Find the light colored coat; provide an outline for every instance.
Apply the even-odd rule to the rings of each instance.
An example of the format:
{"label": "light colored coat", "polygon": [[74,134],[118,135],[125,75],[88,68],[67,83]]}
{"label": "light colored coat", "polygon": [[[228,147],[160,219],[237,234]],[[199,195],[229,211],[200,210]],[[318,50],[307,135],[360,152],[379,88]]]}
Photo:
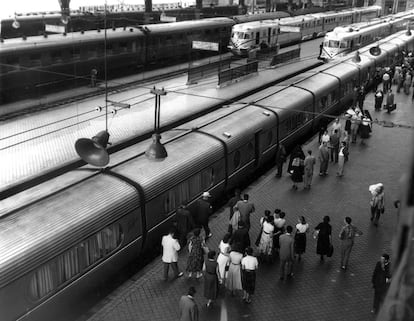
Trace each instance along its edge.
{"label": "light colored coat", "polygon": [[163,236],[162,241],[163,252],[162,259],[163,262],[168,263],[177,262],[178,260],[178,251],[180,250],[180,246],[178,240],[173,238],[171,234],[170,234]]}

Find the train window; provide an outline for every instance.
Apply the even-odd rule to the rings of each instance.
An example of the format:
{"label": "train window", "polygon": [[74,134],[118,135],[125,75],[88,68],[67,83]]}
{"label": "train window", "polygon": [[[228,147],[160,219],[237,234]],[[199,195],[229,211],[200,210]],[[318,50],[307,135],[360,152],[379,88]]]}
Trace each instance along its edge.
{"label": "train window", "polygon": [[215,179],[215,171],[213,167],[206,169],[202,172],[202,186],[203,190],[204,190],[214,185]]}
{"label": "train window", "polygon": [[70,49],[70,50],[72,58],[73,59],[80,59],[80,48],[74,48]]}
{"label": "train window", "polygon": [[247,146],[247,152],[248,160],[250,160],[254,158],[254,146],[252,142],[249,142]]}
{"label": "train window", "polygon": [[245,35],[244,33],[244,39],[250,39],[250,35],[246,33]]}
{"label": "train window", "polygon": [[323,97],[321,97],[319,105],[319,109],[322,110],[324,110],[327,106],[327,97],[325,96]]}
{"label": "train window", "polygon": [[341,42],[340,44],[340,48],[347,48],[347,42]]}
{"label": "train window", "polygon": [[190,178],[189,183],[189,189],[191,192],[191,193],[190,197],[194,197],[193,196],[198,194],[203,190],[202,186],[202,182],[201,173],[199,173],[194,176]]}
{"label": "train window", "polygon": [[119,47],[121,51],[122,52],[127,52],[128,50],[128,43],[126,42],[121,42],[119,43]]}
{"label": "train window", "polygon": [[52,51],[50,55],[51,55],[52,63],[61,62],[62,60],[62,52],[60,51]]}
{"label": "train window", "polygon": [[336,48],[340,47],[339,46],[339,41],[331,40],[329,42],[329,47]]}
{"label": "train window", "polygon": [[266,146],[264,147],[267,147],[271,145],[273,138],[273,134],[271,130],[269,130],[269,131],[266,138]]}
{"label": "train window", "polygon": [[29,292],[33,300],[38,300],[46,296],[86,270],[92,265],[108,256],[120,246],[124,236],[120,224],[115,224],[105,228],[86,240],[50,261],[34,271],[30,283]]}
{"label": "train window", "polygon": [[235,151],[235,152],[233,156],[233,165],[236,170],[240,165],[241,161],[241,154],[239,150]]}
{"label": "train window", "polygon": [[40,65],[41,63],[41,55],[39,54],[31,54],[29,58],[31,63],[33,66]]}

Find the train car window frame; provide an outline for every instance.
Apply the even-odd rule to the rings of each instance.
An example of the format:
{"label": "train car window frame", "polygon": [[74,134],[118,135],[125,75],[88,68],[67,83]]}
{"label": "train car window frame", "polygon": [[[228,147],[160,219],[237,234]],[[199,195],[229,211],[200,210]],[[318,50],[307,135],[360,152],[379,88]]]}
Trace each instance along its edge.
{"label": "train car window frame", "polygon": [[240,167],[241,163],[241,154],[240,150],[236,150],[233,154],[233,166],[234,170],[236,170]]}
{"label": "train car window frame", "polygon": [[[104,228],[93,235],[88,237],[69,249],[50,260],[30,273],[30,286],[28,290],[28,296],[34,302],[40,301],[58,291],[77,277],[85,273],[97,264],[101,262],[117,251],[122,244],[125,236],[121,224],[118,222]],[[110,237],[115,237],[117,240],[111,240]]]}

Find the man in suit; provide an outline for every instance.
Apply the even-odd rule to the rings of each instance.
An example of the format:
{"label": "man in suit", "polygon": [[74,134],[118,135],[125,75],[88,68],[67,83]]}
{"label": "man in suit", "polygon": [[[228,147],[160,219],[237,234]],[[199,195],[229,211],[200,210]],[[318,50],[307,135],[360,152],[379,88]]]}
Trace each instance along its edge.
{"label": "man in suit", "polygon": [[212,236],[212,234],[208,225],[209,216],[212,214],[212,207],[209,200],[211,196],[209,192],[203,192],[202,197],[202,198],[197,201],[196,211],[197,209],[197,211],[195,219],[196,223],[204,228],[205,234],[205,238],[206,240]]}
{"label": "man in suit", "polygon": [[304,188],[306,189],[310,189],[312,181],[313,176],[314,166],[316,162],[316,160],[314,156],[312,156],[312,151],[310,150],[308,150],[308,154],[305,159],[304,162]]}
{"label": "man in suit", "polygon": [[320,170],[319,175],[322,176],[326,176],[327,174],[328,167],[329,161],[329,151],[327,146],[327,142],[323,142],[319,148],[319,152]]}
{"label": "man in suit", "polygon": [[179,242],[174,237],[175,228],[170,228],[168,235],[163,236],[162,241],[162,246],[163,250],[162,259],[164,267],[164,281],[168,280],[168,271],[171,264],[174,274],[174,278],[182,277],[183,273],[178,271],[178,263],[177,265],[178,257],[178,252],[181,248]]}
{"label": "man in suit", "polygon": [[187,242],[187,234],[194,228],[194,224],[192,216],[190,212],[187,207],[187,205],[185,202],[181,205],[180,205],[176,212],[176,217],[177,229],[179,240],[179,242],[182,249],[186,244]]}
{"label": "man in suit", "polygon": [[374,299],[372,313],[378,313],[379,310],[382,304],[390,282],[391,276],[391,270],[389,256],[388,254],[382,254],[380,261],[377,262],[372,276],[372,282],[374,290]]}
{"label": "man in suit", "polygon": [[194,299],[194,296],[196,292],[195,287],[191,286],[188,291],[188,294],[186,295],[181,296],[179,303],[180,319],[178,320],[183,321],[198,321],[199,319],[198,311],[198,307]]}
{"label": "man in suit", "polygon": [[234,231],[232,236],[230,240],[230,244],[232,249],[237,251],[243,254],[248,246],[249,248],[250,244],[249,232],[247,229],[244,222],[240,220],[238,224],[238,230]]}
{"label": "man in suit", "polygon": [[277,169],[277,174],[274,176],[278,178],[282,177],[283,165],[286,160],[287,155],[286,150],[283,144],[280,144],[277,151],[276,156],[276,161],[275,161]]}
{"label": "man in suit", "polygon": [[255,212],[255,207],[253,203],[249,201],[249,197],[248,193],[243,195],[243,200],[237,201],[236,205],[240,213],[240,220],[244,222],[247,229],[248,232],[250,228],[250,215]]}
{"label": "man in suit", "polygon": [[340,137],[337,129],[335,129],[333,134],[330,137],[330,146],[331,162],[333,162],[337,163],[338,161],[338,157],[340,145]]}
{"label": "man in suit", "polygon": [[280,236],[279,241],[280,251],[279,249],[280,263],[280,269],[281,275],[279,279],[284,280],[286,273],[288,277],[293,277],[292,268],[294,257],[294,240],[292,236],[293,227],[289,225],[286,228],[286,233]]}

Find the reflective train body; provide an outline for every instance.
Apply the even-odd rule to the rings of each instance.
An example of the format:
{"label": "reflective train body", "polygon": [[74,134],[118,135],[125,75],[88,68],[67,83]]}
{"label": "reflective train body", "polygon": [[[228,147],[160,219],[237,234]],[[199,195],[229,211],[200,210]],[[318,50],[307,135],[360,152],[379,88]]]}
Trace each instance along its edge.
{"label": "reflective train body", "polygon": [[[283,46],[301,41],[315,38],[321,36],[338,26],[369,20],[380,16],[381,12],[381,8],[376,5],[371,7],[361,8],[336,12],[326,12],[278,19],[264,20],[239,24],[233,26],[230,42],[228,47],[234,54],[244,56],[251,50],[262,48],[274,48],[277,44]],[[295,32],[284,31],[288,28],[299,30]]]}
{"label": "reflective train body", "polygon": [[398,31],[406,28],[408,23],[414,19],[414,10],[401,13],[399,13],[393,16],[389,16],[382,19],[375,20],[365,23],[354,24],[346,27],[336,27],[333,31],[326,34],[323,43],[321,58],[326,59],[331,59],[339,55],[343,55],[367,45]]}
{"label": "reflective train body", "polygon": [[[98,69],[98,79],[104,79],[104,53],[105,31],[99,29],[71,33],[8,39],[0,40],[0,102],[8,102],[22,99],[26,97],[43,95],[59,88],[67,88],[87,84],[92,69]],[[220,50],[226,50],[232,27],[237,21],[243,22],[266,17],[288,17],[288,13],[280,12],[270,13],[230,18],[216,18],[186,21],[164,24],[153,24],[136,27],[106,29],[106,39],[107,74],[109,78],[140,72],[144,68],[155,68],[188,60],[191,55],[192,41],[202,41],[219,43]],[[199,54],[209,54],[207,51]]]}
{"label": "reflective train body", "polygon": [[248,103],[236,102],[183,125],[182,129],[163,132],[163,139],[169,156],[161,162],[150,162],[143,153],[150,142],[146,141],[112,154],[109,166],[101,171],[86,167],[66,173],[40,185],[0,202],[0,308],[2,321],[19,320],[57,320],[67,310],[80,305],[86,297],[93,297],[101,286],[109,282],[127,265],[138,257],[142,258],[159,246],[161,237],[172,223],[177,206],[186,201],[192,207],[203,191],[208,190],[217,200],[273,160],[279,144],[291,146],[319,128],[319,123],[325,115],[335,115],[344,110],[352,100],[354,87],[372,79],[377,67],[391,66],[399,62],[401,51],[414,50],[414,36],[401,31],[380,45],[381,53],[372,57],[368,48],[361,49],[361,62],[354,63],[351,56],[330,62],[245,98]]}

